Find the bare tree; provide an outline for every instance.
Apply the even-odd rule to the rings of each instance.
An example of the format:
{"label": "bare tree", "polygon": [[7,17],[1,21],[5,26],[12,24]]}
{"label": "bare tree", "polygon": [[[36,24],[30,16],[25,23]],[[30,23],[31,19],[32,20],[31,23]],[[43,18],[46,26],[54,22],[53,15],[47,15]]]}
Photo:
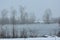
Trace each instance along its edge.
{"label": "bare tree", "polygon": [[5,9],[3,9],[1,13],[2,17],[1,26],[1,34],[0,34],[2,38],[5,34],[5,29],[4,31],[3,26],[6,22],[5,21],[6,14],[9,12]]}
{"label": "bare tree", "polygon": [[35,22],[36,18],[35,14],[33,12],[30,16],[30,22],[33,23]]}
{"label": "bare tree", "polygon": [[20,10],[21,16],[21,23],[24,23],[25,21],[25,17],[24,16],[25,12],[25,8],[22,6],[20,6]]}
{"label": "bare tree", "polygon": [[48,24],[50,23],[51,17],[51,9],[47,9],[45,12],[45,13],[43,17],[43,21]]}
{"label": "bare tree", "polygon": [[5,8],[4,11],[3,9],[1,13],[2,17],[2,22],[0,23],[5,24],[5,18],[7,15],[8,12]]}
{"label": "bare tree", "polygon": [[15,26],[14,28],[15,22],[15,18],[16,10],[12,8],[12,18],[13,30],[13,39],[15,36]]}
{"label": "bare tree", "polygon": [[[25,8],[22,6],[20,6],[20,10],[21,16],[21,23],[34,23],[34,22],[36,18],[35,14],[33,12],[32,14],[28,16],[28,13],[27,13]],[[30,17],[29,18],[29,16],[30,16]]]}
{"label": "bare tree", "polygon": [[25,12],[25,23],[28,23],[28,14],[29,13]]}
{"label": "bare tree", "polygon": [[28,23],[28,13],[27,13],[25,8],[22,6],[20,6],[20,10],[21,16],[21,23]]}

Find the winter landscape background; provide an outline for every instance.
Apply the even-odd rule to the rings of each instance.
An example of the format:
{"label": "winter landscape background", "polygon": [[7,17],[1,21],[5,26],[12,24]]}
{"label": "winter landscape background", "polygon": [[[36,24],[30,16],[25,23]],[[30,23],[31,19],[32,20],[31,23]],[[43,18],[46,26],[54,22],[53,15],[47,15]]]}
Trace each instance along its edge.
{"label": "winter landscape background", "polygon": [[60,0],[0,0],[0,40],[9,40],[7,39],[12,40],[60,40]]}

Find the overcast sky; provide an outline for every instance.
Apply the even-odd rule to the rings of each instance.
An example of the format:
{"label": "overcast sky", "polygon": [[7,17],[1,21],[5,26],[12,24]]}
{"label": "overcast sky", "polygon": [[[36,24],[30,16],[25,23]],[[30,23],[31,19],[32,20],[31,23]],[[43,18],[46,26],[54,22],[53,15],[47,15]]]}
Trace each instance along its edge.
{"label": "overcast sky", "polygon": [[41,21],[45,10],[49,8],[50,8],[52,12],[52,16],[55,17],[59,17],[60,15],[60,0],[0,0],[0,12],[4,9],[5,9],[9,10],[12,6],[16,9],[19,10],[19,5],[23,5],[26,9],[28,13],[35,13],[35,14],[38,20],[39,18]]}

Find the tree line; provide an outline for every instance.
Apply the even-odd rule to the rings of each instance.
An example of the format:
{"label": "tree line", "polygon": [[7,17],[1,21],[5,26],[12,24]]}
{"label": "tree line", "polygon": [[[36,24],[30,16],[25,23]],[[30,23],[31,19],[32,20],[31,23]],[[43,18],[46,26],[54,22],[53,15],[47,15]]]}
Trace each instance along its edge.
{"label": "tree line", "polygon": [[[12,12],[10,12],[6,9],[3,9],[0,13],[1,14],[0,19],[0,24],[13,24],[14,21],[14,24],[26,24],[35,23],[36,19],[36,17],[34,13],[29,13],[32,15],[29,15],[29,14],[23,6],[20,6],[19,10],[19,14],[17,11],[18,10],[15,10],[12,6],[11,11]],[[42,20],[45,24],[56,23],[60,23],[60,16],[59,18],[55,18],[55,20],[52,16],[52,12],[50,8],[46,9],[42,18]],[[10,17],[6,16],[10,13],[10,16],[9,14]],[[17,13],[19,16],[16,18]],[[17,20],[17,18],[18,18],[18,19]]]}
{"label": "tree line", "polygon": [[8,18],[7,14],[9,14],[9,11],[5,9],[4,8],[1,12],[0,23],[1,24],[13,24],[14,21],[14,24],[21,24],[30,23],[34,23],[34,22],[36,18],[35,19],[35,14],[33,12],[30,16],[28,13],[27,11],[26,13],[26,9],[22,6],[20,6],[20,9],[18,14],[18,16],[20,12],[19,20],[18,18],[16,21],[17,10],[15,10],[12,6],[11,10],[10,14],[12,14],[8,16],[10,16],[10,18]]}

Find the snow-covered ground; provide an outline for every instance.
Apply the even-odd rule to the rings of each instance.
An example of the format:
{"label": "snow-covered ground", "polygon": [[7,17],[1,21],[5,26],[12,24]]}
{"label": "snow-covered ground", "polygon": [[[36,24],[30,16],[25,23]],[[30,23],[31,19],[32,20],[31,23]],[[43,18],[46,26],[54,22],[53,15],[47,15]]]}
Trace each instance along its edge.
{"label": "snow-covered ground", "polygon": [[46,38],[14,38],[4,39],[0,39],[1,40],[60,40],[60,38],[58,37],[50,37]]}

